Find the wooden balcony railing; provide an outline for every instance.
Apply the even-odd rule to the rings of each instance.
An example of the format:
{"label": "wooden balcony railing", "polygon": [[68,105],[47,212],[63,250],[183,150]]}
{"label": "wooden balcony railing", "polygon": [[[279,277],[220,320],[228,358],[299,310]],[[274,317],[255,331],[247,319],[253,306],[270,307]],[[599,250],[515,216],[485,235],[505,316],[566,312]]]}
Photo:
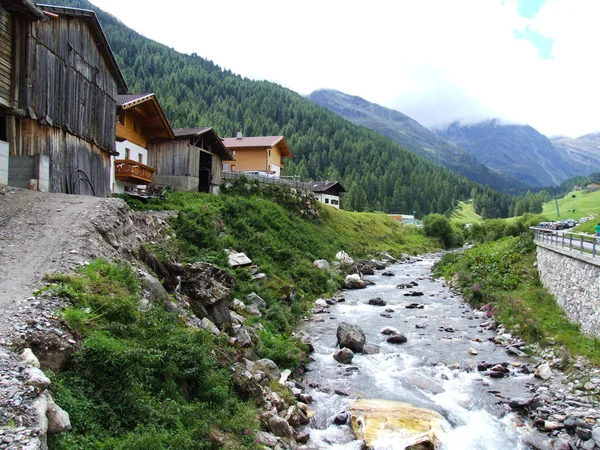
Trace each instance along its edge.
{"label": "wooden balcony railing", "polygon": [[119,159],[114,161],[115,165],[115,177],[117,180],[124,181],[136,184],[150,184],[153,180],[153,176],[157,169],[132,160],[126,159]]}

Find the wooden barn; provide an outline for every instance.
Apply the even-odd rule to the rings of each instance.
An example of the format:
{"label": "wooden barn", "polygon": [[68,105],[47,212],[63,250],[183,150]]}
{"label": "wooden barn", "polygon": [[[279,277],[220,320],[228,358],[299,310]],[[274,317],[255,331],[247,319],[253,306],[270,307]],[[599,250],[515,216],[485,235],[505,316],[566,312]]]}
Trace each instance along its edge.
{"label": "wooden barn", "polygon": [[233,157],[212,127],[174,129],[175,140],[159,140],[151,142],[148,155],[149,165],[157,168],[154,178],[154,185],[170,187],[176,190],[192,192],[202,192],[218,194],[222,180],[222,165],[224,160],[232,160]]}
{"label": "wooden barn", "polygon": [[[115,122],[118,94],[127,92],[127,88],[96,15],[91,11],[57,6],[35,5],[29,0],[0,0],[0,142],[3,148],[8,148],[8,162],[7,175],[8,184],[23,187],[36,187],[43,191],[107,196],[110,192],[111,155],[115,154]],[[0,149],[0,166],[4,160]]]}

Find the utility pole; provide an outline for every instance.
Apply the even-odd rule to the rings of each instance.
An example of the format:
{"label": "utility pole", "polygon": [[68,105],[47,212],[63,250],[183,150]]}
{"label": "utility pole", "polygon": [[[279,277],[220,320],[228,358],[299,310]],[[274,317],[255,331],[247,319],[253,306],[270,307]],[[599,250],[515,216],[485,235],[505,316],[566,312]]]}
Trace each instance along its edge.
{"label": "utility pole", "polygon": [[557,216],[561,217],[560,216],[558,201],[558,198],[559,197],[555,196],[555,202],[556,204]]}

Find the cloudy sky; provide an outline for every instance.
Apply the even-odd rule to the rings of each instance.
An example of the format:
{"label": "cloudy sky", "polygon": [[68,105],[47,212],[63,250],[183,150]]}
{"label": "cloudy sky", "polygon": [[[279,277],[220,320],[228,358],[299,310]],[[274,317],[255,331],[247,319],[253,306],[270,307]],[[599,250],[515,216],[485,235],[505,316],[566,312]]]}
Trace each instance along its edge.
{"label": "cloudy sky", "polygon": [[195,53],[247,78],[270,80],[305,95],[319,88],[336,89],[403,112],[429,127],[441,126],[455,120],[470,122],[496,117],[511,123],[528,123],[546,135],[566,135],[574,137],[600,130],[600,57],[597,52],[600,41],[600,1],[596,0],[318,0],[296,2],[264,0],[226,0],[204,1],[180,0],[90,0],[145,36],[185,53]]}

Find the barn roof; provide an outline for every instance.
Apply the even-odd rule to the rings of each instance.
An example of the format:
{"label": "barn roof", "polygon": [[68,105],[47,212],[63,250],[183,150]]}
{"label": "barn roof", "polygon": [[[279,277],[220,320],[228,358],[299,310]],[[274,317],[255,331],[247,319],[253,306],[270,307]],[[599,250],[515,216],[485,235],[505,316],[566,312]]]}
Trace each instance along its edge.
{"label": "barn roof", "polygon": [[29,0],[0,0],[0,4],[3,8],[9,12],[14,13],[20,14],[31,20],[47,21],[47,18],[41,10],[37,7],[33,1]]}
{"label": "barn roof", "polygon": [[99,21],[94,11],[67,7],[39,4],[36,6],[44,12],[60,16],[81,18],[83,20],[87,21],[94,37],[96,46],[100,49],[102,55],[103,55],[109,69],[117,82],[118,93],[126,93],[128,89],[126,83],[117,63],[108,41]]}
{"label": "barn roof", "polygon": [[206,134],[210,141],[215,146],[212,152],[219,155],[224,160],[234,160],[234,157],[223,143],[223,141],[212,127],[199,127],[195,128],[188,128],[174,129],[173,132],[176,138],[188,137],[187,138],[199,137]]}

